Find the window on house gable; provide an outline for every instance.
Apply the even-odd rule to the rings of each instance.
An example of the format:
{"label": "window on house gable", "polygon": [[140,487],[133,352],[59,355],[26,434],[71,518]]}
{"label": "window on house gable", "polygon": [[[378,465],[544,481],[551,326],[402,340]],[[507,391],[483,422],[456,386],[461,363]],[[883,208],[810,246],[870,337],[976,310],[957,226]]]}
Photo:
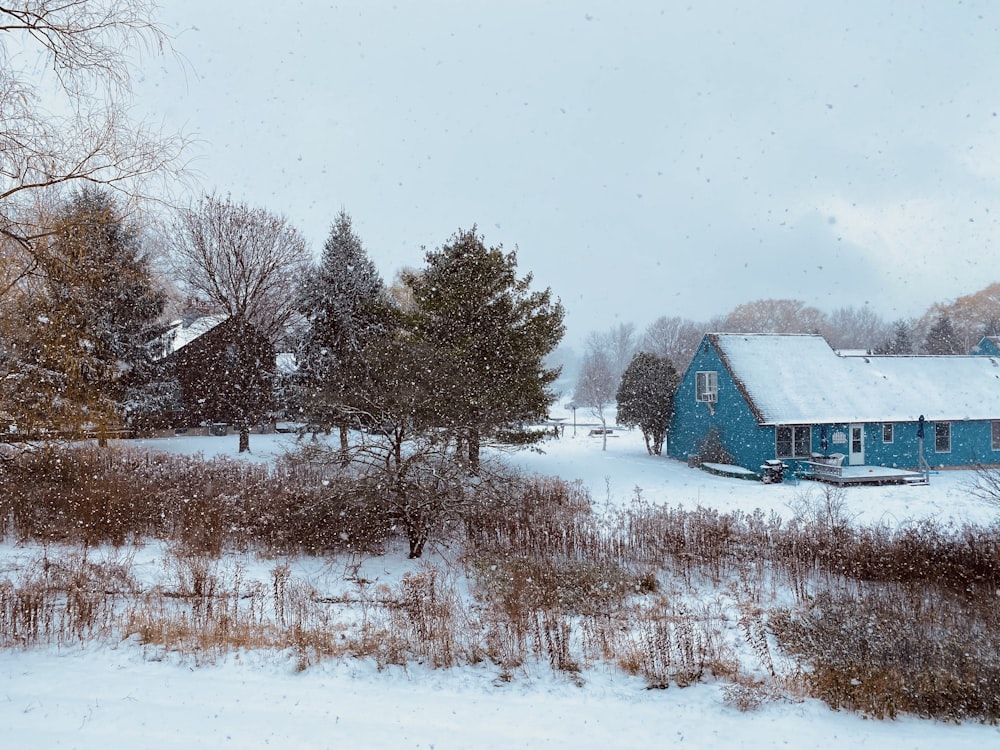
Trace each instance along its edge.
{"label": "window on house gable", "polygon": [[951,422],[939,422],[935,424],[935,452],[940,453],[947,453],[951,451]]}
{"label": "window on house gable", "polygon": [[811,429],[809,425],[778,425],[776,429],[776,457],[781,458],[809,458],[811,454]]}
{"label": "window on house gable", "polygon": [[1000,421],[993,421],[991,424],[991,448],[995,451],[1000,451]]}
{"label": "window on house gable", "polygon": [[882,426],[882,435],[883,443],[893,443],[894,439],[894,425],[891,423],[884,423]]}
{"label": "window on house gable", "polygon": [[718,394],[718,373],[715,371],[698,371],[696,374],[696,401],[703,402],[716,402]]}

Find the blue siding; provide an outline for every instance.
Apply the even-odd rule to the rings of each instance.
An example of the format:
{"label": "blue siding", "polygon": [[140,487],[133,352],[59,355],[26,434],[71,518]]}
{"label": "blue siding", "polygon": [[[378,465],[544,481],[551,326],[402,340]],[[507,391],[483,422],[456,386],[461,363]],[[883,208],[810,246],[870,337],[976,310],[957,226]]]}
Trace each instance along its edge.
{"label": "blue siding", "polygon": [[[774,427],[760,426],[714,347],[705,337],[682,380],[675,397],[675,411],[668,438],[668,456],[686,460],[691,454],[698,454],[702,442],[713,426],[718,429],[722,445],[732,456],[735,464],[756,471],[765,459],[774,457]],[[718,400],[710,410],[708,404],[695,400],[696,373],[700,371],[714,371],[718,373]]]}
{"label": "blue siding", "polygon": [[1000,357],[1000,350],[995,339],[991,337],[983,337],[977,345],[973,349],[972,354],[977,355]]}
{"label": "blue siding", "polygon": [[[1000,464],[1000,452],[992,449],[992,422],[981,420],[951,422],[951,451],[939,453],[935,450],[935,424],[932,420],[925,424],[923,455],[928,464],[934,467],[967,467],[979,464]],[[894,423],[894,441],[888,444],[882,442],[882,423],[866,425],[866,464],[910,468],[918,467],[919,441],[917,434],[917,422]]]}

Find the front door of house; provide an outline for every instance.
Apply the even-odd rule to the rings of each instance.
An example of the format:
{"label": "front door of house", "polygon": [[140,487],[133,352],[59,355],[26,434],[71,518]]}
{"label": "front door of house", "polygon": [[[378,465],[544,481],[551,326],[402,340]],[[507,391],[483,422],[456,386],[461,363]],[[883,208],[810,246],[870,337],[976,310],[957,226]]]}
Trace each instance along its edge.
{"label": "front door of house", "polygon": [[855,424],[850,426],[849,431],[849,465],[863,465],[865,461],[864,450],[864,426],[860,424]]}

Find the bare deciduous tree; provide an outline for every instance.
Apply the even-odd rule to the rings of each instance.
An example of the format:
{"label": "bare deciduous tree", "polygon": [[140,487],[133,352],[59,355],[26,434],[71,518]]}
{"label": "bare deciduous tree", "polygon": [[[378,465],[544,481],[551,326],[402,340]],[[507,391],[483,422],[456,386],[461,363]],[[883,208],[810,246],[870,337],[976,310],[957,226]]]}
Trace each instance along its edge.
{"label": "bare deciduous tree", "polygon": [[733,309],[726,317],[719,330],[728,332],[745,333],[819,333],[823,328],[826,318],[821,311],[798,300],[772,299],[764,299],[742,304]]}
{"label": "bare deciduous tree", "polygon": [[634,323],[620,323],[602,332],[592,332],[587,339],[587,348],[591,351],[601,350],[606,357],[616,382],[621,376],[631,361],[637,350],[637,340]]}
{"label": "bare deciduous tree", "polygon": [[686,370],[707,328],[705,324],[697,323],[684,318],[662,316],[656,320],[647,328],[642,337],[640,347],[641,351],[661,357],[669,361],[681,372]]}
{"label": "bare deciduous tree", "polygon": [[[47,194],[69,184],[91,183],[110,187],[131,198],[151,196],[151,179],[181,171],[180,159],[186,143],[184,136],[165,134],[156,127],[130,119],[132,71],[137,53],[160,53],[169,46],[169,38],[153,19],[155,4],[147,0],[21,0],[0,6],[0,235],[13,242],[22,252],[31,253],[36,240],[52,231],[49,223],[37,221],[39,202],[51,199]],[[46,65],[37,65],[39,54]]]}
{"label": "bare deciduous tree", "polygon": [[296,290],[312,259],[301,234],[284,218],[262,209],[206,194],[196,206],[181,212],[171,239],[171,262],[173,272],[187,294],[210,303],[229,316],[244,318],[274,341],[295,313],[297,300]]}
{"label": "bare deciduous tree", "polygon": [[827,322],[821,331],[828,342],[834,349],[855,349],[873,351],[888,338],[891,332],[891,326],[869,307],[867,305],[860,307],[847,306],[833,311],[828,317]]}
{"label": "bare deciduous tree", "polygon": [[601,421],[603,439],[602,450],[606,450],[607,440],[607,407],[614,401],[620,377],[615,374],[614,366],[607,352],[599,347],[591,346],[584,356],[574,395],[576,404],[588,407],[593,415]]}

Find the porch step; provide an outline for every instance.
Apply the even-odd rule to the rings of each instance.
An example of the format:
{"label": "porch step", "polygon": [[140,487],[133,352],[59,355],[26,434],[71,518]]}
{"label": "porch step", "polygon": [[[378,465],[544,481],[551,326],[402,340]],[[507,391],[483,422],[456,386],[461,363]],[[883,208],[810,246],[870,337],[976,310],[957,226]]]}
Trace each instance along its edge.
{"label": "porch step", "polygon": [[922,476],[917,476],[915,477],[908,477],[904,479],[904,484],[911,485],[930,485],[929,481],[926,477]]}

